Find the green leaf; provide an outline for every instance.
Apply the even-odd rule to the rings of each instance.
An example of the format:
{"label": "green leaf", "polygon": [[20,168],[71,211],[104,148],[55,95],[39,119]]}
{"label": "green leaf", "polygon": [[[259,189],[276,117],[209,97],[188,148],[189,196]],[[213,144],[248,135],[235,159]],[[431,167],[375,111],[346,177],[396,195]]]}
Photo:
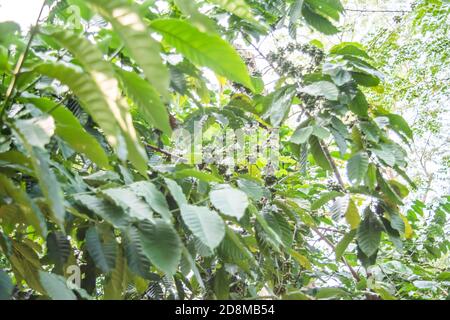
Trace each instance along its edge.
{"label": "green leaf", "polygon": [[361,151],[361,152],[356,153],[352,158],[350,158],[347,164],[347,174],[351,182],[357,184],[363,179],[368,169],[369,161],[369,159],[367,153]]}
{"label": "green leaf", "polygon": [[365,218],[361,222],[357,231],[357,238],[358,246],[367,257],[373,256],[377,251],[380,243],[381,237],[382,226],[375,214],[368,208],[365,211]]}
{"label": "green leaf", "polygon": [[203,66],[210,68],[216,73],[236,82],[240,83],[253,90],[253,86],[245,64],[232,46],[218,36],[204,33],[200,31],[190,24],[184,21],[176,19],[158,19],[150,23],[151,28],[160,33],[166,42],[173,46],[182,54],[194,63]]}
{"label": "green leaf", "polygon": [[[48,153],[43,149],[49,136],[48,137],[49,132],[47,126],[51,123],[46,120],[30,122],[22,122],[27,120],[25,120],[21,120],[13,125],[14,130],[27,151],[30,157],[31,162],[41,190],[60,228],[64,230],[65,211],[63,191],[54,173],[50,168],[50,158]],[[53,118],[50,122],[53,123]],[[44,118],[37,118],[42,120]],[[33,129],[34,126],[38,127]]]}
{"label": "green leaf", "polygon": [[342,257],[345,251],[349,245],[351,243],[357,232],[357,231],[358,230],[354,229],[347,233],[346,233],[339,243],[336,245],[335,252],[335,257],[336,261],[339,261]]}
{"label": "green leaf", "polygon": [[8,300],[11,298],[14,288],[14,286],[10,278],[7,273],[2,270],[0,270],[0,301],[4,300]]}
{"label": "green leaf", "polygon": [[125,254],[128,266],[132,272],[146,279],[150,279],[150,262],[146,256],[144,252],[139,232],[137,228],[133,227],[129,227],[124,234],[124,246]]}
{"label": "green leaf", "polygon": [[401,132],[405,134],[408,138],[412,139],[413,135],[413,133],[411,129],[405,119],[399,115],[393,114],[387,114],[389,115],[385,115],[389,120],[390,126],[397,132]]}
{"label": "green leaf", "polygon": [[[40,73],[49,77],[57,79],[68,86],[80,100],[82,105],[95,121],[102,129],[109,142],[112,146],[121,149],[125,143],[127,150],[127,157],[142,174],[146,174],[147,166],[147,157],[144,150],[137,139],[135,130],[132,124],[127,119],[126,115],[128,111],[122,100],[118,101],[114,100],[115,97],[119,98],[120,94],[115,85],[111,86],[110,79],[113,83],[118,81],[114,78],[108,79],[103,76],[99,76],[99,74],[105,75],[102,70],[98,73],[95,80],[87,74],[62,64],[50,63],[45,63],[37,66],[34,71]],[[123,151],[118,154],[123,154]]]}
{"label": "green leaf", "polygon": [[384,199],[388,202],[399,205],[403,205],[402,199],[399,196],[386,181],[379,170],[377,170],[377,181],[379,186],[386,197],[388,199]]}
{"label": "green leaf", "polygon": [[225,271],[225,267],[221,267],[221,268],[217,270],[214,276],[214,292],[218,300],[225,300],[229,299],[230,289],[230,285],[231,283],[230,278],[226,270]]}
{"label": "green leaf", "polygon": [[110,169],[109,160],[104,150],[99,143],[94,137],[87,133],[78,120],[69,110],[62,106],[58,106],[57,102],[44,98],[27,98],[28,101],[45,113],[51,111],[51,115],[55,121],[55,133],[61,138],[68,143],[70,147],[76,151],[84,154],[99,166],[105,169]]}
{"label": "green leaf", "polygon": [[121,247],[116,256],[115,266],[111,273],[107,276],[105,280],[104,291],[104,300],[119,300],[123,299],[125,293],[127,288],[127,278],[126,261],[123,254]]}
{"label": "green leaf", "polygon": [[228,185],[217,185],[214,190],[210,192],[210,200],[214,207],[224,214],[232,217],[236,217],[239,221],[244,215],[248,205],[249,204],[247,196],[242,190],[235,189]]}
{"label": "green leaf", "polygon": [[160,214],[162,218],[168,222],[171,222],[172,218],[169,208],[168,204],[164,195],[157,189],[155,185],[149,182],[145,181],[141,181],[132,184],[128,186],[135,194],[139,196],[144,198],[146,202],[150,205],[152,209]]}
{"label": "green leaf", "polygon": [[166,178],[164,178],[166,185],[179,207],[180,207],[185,204],[187,204],[187,200],[186,197],[183,192],[182,188],[173,180]]}
{"label": "green leaf", "polygon": [[330,134],[330,132],[324,128],[320,126],[316,125],[314,125],[312,134],[316,136],[317,137],[322,140],[328,138]]}
{"label": "green leaf", "polygon": [[109,272],[113,269],[115,265],[116,255],[116,246],[115,242],[111,241],[107,243],[103,244],[100,239],[100,237],[95,227],[90,227],[87,231],[85,236],[86,242],[86,246],[89,253],[95,263],[95,265],[105,273]]}
{"label": "green leaf", "polygon": [[381,148],[375,148],[369,149],[379,158],[387,165],[391,167],[395,165],[396,160],[392,148],[390,148],[385,144],[381,144]]}
{"label": "green leaf", "polygon": [[346,220],[350,226],[352,230],[357,228],[359,226],[360,222],[360,217],[358,209],[356,205],[352,199],[350,197],[347,209],[345,215]]}
{"label": "green leaf", "polygon": [[199,5],[195,1],[187,0],[174,0],[174,2],[183,14],[188,17],[192,24],[196,27],[202,32],[217,33],[218,27],[214,20],[199,12]]}
{"label": "green leaf", "polygon": [[338,33],[339,31],[330,21],[321,15],[315,12],[314,10],[310,5],[305,3],[302,8],[302,14],[306,22],[315,29],[327,35],[332,35]]}
{"label": "green leaf", "polygon": [[339,44],[334,46],[330,49],[330,53],[332,54],[341,55],[350,55],[364,58],[365,59],[370,59],[370,58],[361,44],[356,42],[343,42]]}
{"label": "green leaf", "polygon": [[311,147],[311,152],[316,163],[325,170],[329,170],[330,171],[332,170],[331,165],[327,157],[326,156],[321,144],[319,140],[315,136],[311,136],[309,139],[309,143]]}
{"label": "green leaf", "polygon": [[331,191],[323,194],[316,200],[311,204],[311,210],[316,210],[320,208],[328,202],[338,197],[344,196],[345,195],[341,192],[335,191]]}
{"label": "green leaf", "polygon": [[31,119],[23,120],[16,120],[15,124],[17,128],[21,133],[27,140],[27,142],[30,146],[45,149],[45,145],[49,143],[51,138],[53,135],[55,130],[55,126],[54,121],[52,117],[47,115],[42,115],[44,116],[35,117]]}
{"label": "green leaf", "polygon": [[76,296],[71,289],[67,286],[66,279],[63,277],[55,274],[42,271],[39,271],[39,278],[42,286],[45,290],[47,294],[51,299],[56,300],[77,300]]}
{"label": "green leaf", "polygon": [[130,221],[130,217],[119,207],[109,202],[92,195],[82,194],[78,195],[73,195],[74,199],[93,213],[97,215],[115,227],[120,229],[125,227],[129,225]]}
{"label": "green leaf", "polygon": [[359,89],[351,102],[349,104],[349,109],[354,113],[359,116],[363,117],[367,117],[368,115],[368,103],[364,94]]}
{"label": "green leaf", "polygon": [[279,126],[286,117],[292,104],[292,100],[296,92],[294,87],[290,86],[286,86],[276,90],[266,97],[264,102],[265,106],[264,107],[265,111],[262,119],[270,119],[270,123],[275,127]]}
{"label": "green leaf", "polygon": [[296,130],[291,137],[290,142],[297,144],[302,144],[306,142],[309,138],[313,132],[313,127],[309,126],[308,127],[300,128],[300,127],[296,129]]}
{"label": "green leaf", "polygon": [[185,204],[181,206],[181,215],[184,222],[193,234],[207,246],[212,250],[218,246],[225,236],[225,225],[222,219],[216,212],[212,211],[205,207],[194,206]]}
{"label": "green leaf", "polygon": [[0,194],[4,194],[13,200],[16,204],[20,205],[20,209],[23,213],[28,223],[34,227],[38,231],[42,237],[46,237],[48,231],[46,222],[45,218],[38,205],[28,196],[26,192],[19,187],[14,184],[12,180],[0,173]]}
{"label": "green leaf", "polygon": [[182,248],[182,244],[180,239],[174,228],[169,224],[163,220],[158,219],[153,222],[145,221],[139,222],[139,232],[141,240],[143,252],[148,258],[158,269],[167,274],[171,275],[175,273],[181,258]]}
{"label": "green leaf", "polygon": [[207,0],[210,2],[216,4],[225,10],[241,18],[249,21],[250,22],[254,22],[256,21],[252,13],[250,8],[245,1],[246,0]]}
{"label": "green leaf", "polygon": [[[38,71],[57,79],[69,86],[80,99],[83,106],[87,111],[105,132],[109,142],[112,146],[116,146],[120,142],[121,138],[117,136],[119,127],[124,135],[125,141],[128,151],[128,158],[144,176],[145,175],[147,158],[145,152],[136,138],[136,133],[132,123],[127,116],[129,107],[127,105],[125,99],[122,99],[118,81],[115,76],[114,70],[111,63],[103,59],[103,54],[99,48],[86,39],[66,30],[59,30],[53,31],[46,31],[45,35],[49,36],[71,52],[80,62],[83,67],[88,73],[88,75],[84,74],[80,79],[75,79],[76,75],[72,74],[68,75],[61,74],[64,70],[53,69],[45,65],[38,67]],[[90,78],[88,83],[79,83],[85,79],[90,74]],[[86,85],[92,86],[89,90]],[[72,70],[65,70],[67,73]],[[94,97],[97,101],[93,102]]]}
{"label": "green leaf", "polygon": [[171,135],[172,131],[169,121],[169,116],[166,108],[163,103],[162,103],[158,94],[150,84],[135,73],[122,70],[118,71],[127,96],[132,99],[137,106],[139,111],[147,122],[153,125],[169,136]]}
{"label": "green leaf", "polygon": [[304,268],[308,270],[312,270],[312,266],[311,263],[306,256],[303,255],[294,250],[290,249],[289,252],[290,255]]}
{"label": "green leaf", "polygon": [[176,171],[175,176],[177,179],[181,179],[189,177],[193,177],[200,180],[201,181],[209,183],[210,182],[222,182],[222,179],[218,176],[208,173],[194,169],[181,169],[183,170]]}
{"label": "green leaf", "polygon": [[302,90],[300,91],[313,96],[322,96],[329,100],[333,101],[337,101],[339,96],[339,90],[336,85],[331,82],[327,81],[318,81],[300,89]]}
{"label": "green leaf", "polygon": [[131,56],[142,69],[146,78],[163,96],[167,96],[167,92],[169,85],[169,71],[163,63],[160,53],[160,46],[150,35],[150,31],[136,8],[127,1],[119,0],[92,0],[89,3],[97,12],[110,22],[114,29],[119,35],[129,52]]}
{"label": "green leaf", "polygon": [[103,190],[101,192],[116,205],[120,207],[131,217],[135,218],[139,220],[153,220],[153,213],[149,205],[140,197],[132,190],[128,188],[112,188]]}

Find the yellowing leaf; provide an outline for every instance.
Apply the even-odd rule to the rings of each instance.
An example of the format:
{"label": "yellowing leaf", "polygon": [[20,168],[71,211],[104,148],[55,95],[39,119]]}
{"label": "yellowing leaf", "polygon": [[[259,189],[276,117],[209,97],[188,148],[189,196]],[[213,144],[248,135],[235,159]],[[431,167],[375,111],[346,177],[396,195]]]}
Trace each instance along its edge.
{"label": "yellowing leaf", "polygon": [[345,217],[352,230],[357,228],[359,226],[360,222],[360,217],[359,212],[357,207],[352,199],[349,199],[349,201],[346,213],[345,212]]}

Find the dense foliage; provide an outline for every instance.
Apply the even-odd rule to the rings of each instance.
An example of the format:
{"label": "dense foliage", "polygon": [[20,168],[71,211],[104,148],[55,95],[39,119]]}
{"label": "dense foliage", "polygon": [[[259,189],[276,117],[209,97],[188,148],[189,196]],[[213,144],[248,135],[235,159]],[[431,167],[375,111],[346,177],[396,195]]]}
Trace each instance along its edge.
{"label": "dense foliage", "polygon": [[[171,0],[163,1],[45,0],[42,11],[49,10],[25,36],[14,22],[0,23],[0,269],[0,299],[256,299],[350,299],[447,298],[450,278],[448,229],[449,197],[443,197],[430,204],[407,197],[418,181],[408,176],[408,153],[413,142],[413,129],[389,104],[401,84],[407,86],[411,77],[384,81],[384,76],[377,68],[394,62],[358,43],[345,42],[327,49],[318,41],[300,43],[295,40],[300,25],[329,36],[339,33],[339,20],[345,11],[339,0]],[[278,28],[288,28],[292,42],[264,56],[256,44]],[[438,0],[422,0],[415,8],[414,15],[439,14],[448,19],[448,5]],[[278,79],[269,85],[255,60],[264,58]],[[288,57],[299,54],[306,63],[297,66]],[[384,49],[396,44],[392,41],[383,43]]]}

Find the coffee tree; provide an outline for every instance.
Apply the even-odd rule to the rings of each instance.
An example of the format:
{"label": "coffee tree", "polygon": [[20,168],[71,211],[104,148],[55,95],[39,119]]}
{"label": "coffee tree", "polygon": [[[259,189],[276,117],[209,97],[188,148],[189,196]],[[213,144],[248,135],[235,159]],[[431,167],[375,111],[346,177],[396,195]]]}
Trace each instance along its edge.
{"label": "coffee tree", "polygon": [[[293,43],[262,58],[255,44],[277,28],[287,27],[294,37],[299,24],[329,36],[339,32],[337,24],[345,9],[338,0],[223,0],[190,1],[65,0],[45,1],[37,22],[26,35],[12,22],[0,23],[0,131],[0,297],[7,299],[229,299],[252,298],[322,299],[326,298],[393,299],[398,292],[379,283],[370,270],[379,256],[400,255],[414,232],[404,209],[404,199],[415,185],[408,176],[407,148],[413,132],[401,116],[391,112],[389,106],[369,102],[365,93],[376,91],[383,79],[375,62],[360,43],[342,43],[326,50],[320,43]],[[255,60],[264,58],[279,77],[269,86]],[[289,62],[289,53],[301,54],[308,62],[301,66]],[[292,115],[300,117],[293,128]],[[448,213],[448,203],[438,210]]]}

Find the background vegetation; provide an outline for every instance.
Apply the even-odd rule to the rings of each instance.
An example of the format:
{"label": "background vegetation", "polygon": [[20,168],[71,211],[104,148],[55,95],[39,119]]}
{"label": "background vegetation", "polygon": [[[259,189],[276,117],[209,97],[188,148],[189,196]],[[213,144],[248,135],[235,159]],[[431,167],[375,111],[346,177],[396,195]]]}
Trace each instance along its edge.
{"label": "background vegetation", "polygon": [[[381,8],[372,13],[393,16],[369,32],[363,28],[370,10],[353,1],[325,0],[170,0],[164,1],[46,0],[36,23],[27,33],[14,22],[0,22],[0,299],[448,299],[450,278],[448,118],[449,85],[449,2],[441,0],[419,0],[400,10]],[[233,165],[213,156],[233,152],[217,146],[230,129],[243,129],[248,140],[279,128],[280,152],[278,167],[265,154],[234,159]],[[180,162],[171,137],[174,129],[193,131],[195,121],[203,123],[205,162],[197,165]]]}

